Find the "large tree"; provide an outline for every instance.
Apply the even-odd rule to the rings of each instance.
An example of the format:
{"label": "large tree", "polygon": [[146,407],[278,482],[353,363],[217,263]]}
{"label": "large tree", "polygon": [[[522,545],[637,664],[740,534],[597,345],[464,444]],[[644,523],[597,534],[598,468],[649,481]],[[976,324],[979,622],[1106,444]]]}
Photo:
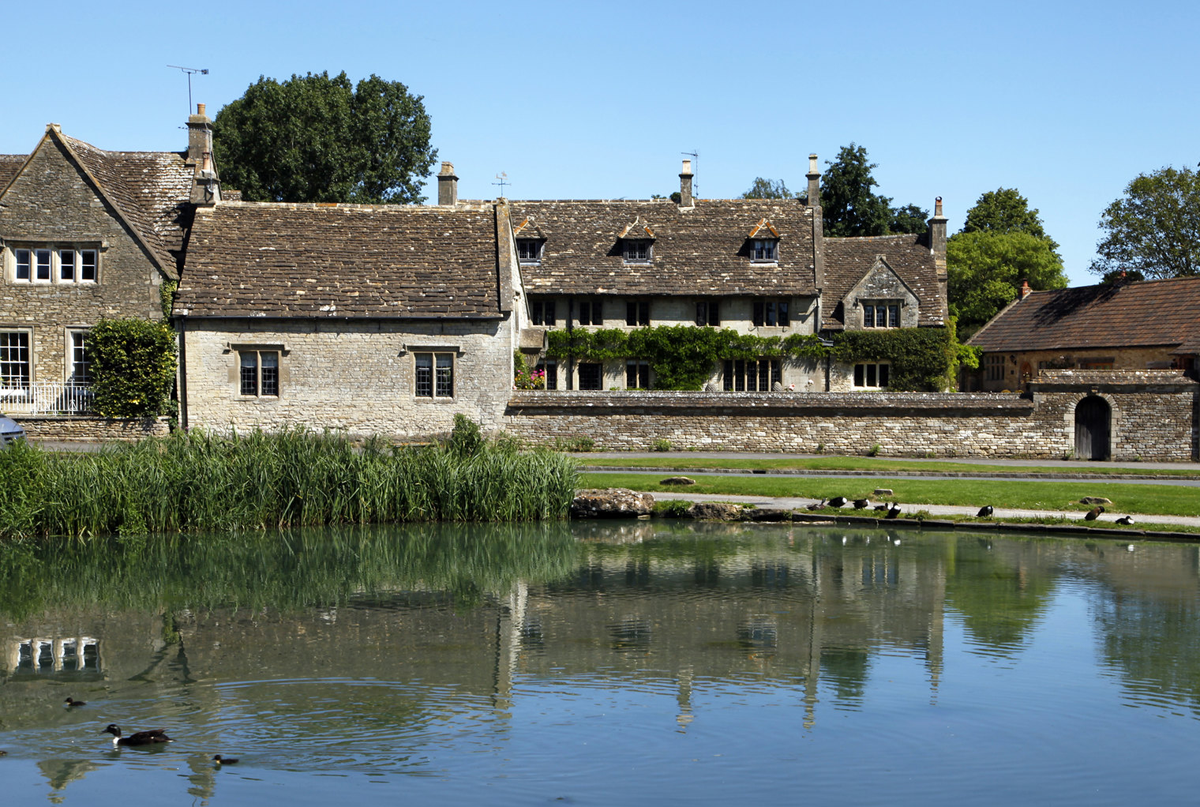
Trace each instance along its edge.
{"label": "large tree", "polygon": [[241,190],[244,199],[252,201],[390,203],[416,203],[422,201],[421,186],[436,158],[436,150],[430,147],[430,119],[419,96],[410,94],[405,85],[372,75],[353,86],[344,72],[330,79],[328,73],[300,75],[282,82],[263,77],[218,113],[214,125],[214,150],[224,185]]}
{"label": "large tree", "polygon": [[890,197],[875,194],[871,189],[878,185],[871,172],[878,165],[869,162],[866,149],[853,143],[840,149],[836,160],[827,161],[828,168],[822,181],[821,198],[825,234],[838,237],[885,235],[891,233],[925,233],[928,212],[914,205],[893,208]]}
{"label": "large tree", "polygon": [[1099,224],[1105,235],[1097,247],[1099,258],[1092,262],[1089,271],[1104,276],[1119,270],[1132,270],[1152,279],[1200,275],[1200,172],[1186,168],[1178,170],[1168,167],[1135,178],[1126,188],[1124,196],[1108,206],[1103,213]]}
{"label": "large tree", "polygon": [[743,194],[741,198],[746,199],[784,199],[803,198],[804,194],[789,190],[783,179],[775,180],[756,177],[750,189]]}
{"label": "large tree", "polygon": [[[995,191],[988,191],[981,195],[974,206],[968,212],[961,233],[970,233],[979,231],[1004,233],[1017,231],[1024,232],[1039,238],[1048,239],[1037,209],[1030,209],[1028,201],[1017,189],[1000,187]],[[1053,248],[1057,251],[1057,245],[1052,242]]]}
{"label": "large tree", "polygon": [[1054,251],[1050,239],[1036,237],[1024,231],[996,232],[978,230],[970,233],[959,233],[950,238],[947,244],[949,314],[957,317],[960,337],[967,338],[1015,299],[1022,281],[1028,281],[1031,288],[1039,290],[1064,288],[1067,284],[1061,259]]}

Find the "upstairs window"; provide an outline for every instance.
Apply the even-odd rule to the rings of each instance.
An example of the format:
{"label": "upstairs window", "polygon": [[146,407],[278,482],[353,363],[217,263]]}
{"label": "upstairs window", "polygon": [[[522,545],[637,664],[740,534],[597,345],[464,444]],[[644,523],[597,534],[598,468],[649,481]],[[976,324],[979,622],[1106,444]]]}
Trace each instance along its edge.
{"label": "upstairs window", "polygon": [[890,367],[885,363],[866,363],[864,364],[856,364],[854,370],[854,387],[861,388],[886,388],[888,384]]}
{"label": "upstairs window", "polygon": [[696,313],[695,324],[699,326],[720,326],[719,305],[719,301],[715,300],[701,300],[696,302]]}
{"label": "upstairs window", "polygon": [[863,303],[863,328],[900,328],[900,306],[898,302],[885,301],[887,302]]}
{"label": "upstairs window", "polygon": [[554,326],[556,323],[555,300],[531,300],[531,320],[533,325]]}
{"label": "upstairs window", "polygon": [[13,249],[15,264],[13,279],[19,282],[53,283],[93,283],[97,282],[98,266],[98,250],[92,249],[46,248],[26,249],[28,248]]}
{"label": "upstairs window", "polygon": [[602,301],[598,299],[593,300],[583,299],[578,302],[578,325],[603,325]]}
{"label": "upstairs window", "polygon": [[777,261],[777,239],[753,239],[751,243],[751,257],[752,261],[761,262],[773,262]]}
{"label": "upstairs window", "polygon": [[627,301],[626,326],[650,326],[650,301]]}
{"label": "upstairs window", "polygon": [[752,313],[752,321],[755,326],[775,326],[786,327],[790,325],[789,304],[788,299],[760,299],[753,302]]}
{"label": "upstairs window", "polygon": [[537,239],[517,239],[517,249],[519,262],[525,264],[536,264],[540,262],[542,242]]}
{"label": "upstairs window", "polygon": [[650,389],[650,367],[648,362],[636,360],[627,360],[626,365],[626,385],[627,389]]}
{"label": "upstairs window", "polygon": [[652,258],[652,246],[650,240],[643,240],[625,239],[622,241],[623,249],[623,255],[625,263],[649,263]]}

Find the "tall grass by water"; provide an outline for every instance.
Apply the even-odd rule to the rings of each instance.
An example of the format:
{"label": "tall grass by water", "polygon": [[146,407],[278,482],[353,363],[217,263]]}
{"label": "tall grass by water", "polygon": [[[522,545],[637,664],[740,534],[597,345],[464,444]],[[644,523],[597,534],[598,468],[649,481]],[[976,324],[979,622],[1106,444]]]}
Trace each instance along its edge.
{"label": "tall grass by water", "polygon": [[546,520],[566,517],[579,475],[574,459],[549,451],[523,451],[511,440],[483,441],[475,424],[466,421],[444,445],[394,448],[377,439],[358,447],[342,435],[297,430],[226,437],[194,432],[111,447],[94,454],[57,454],[19,443],[0,453],[0,538],[243,530],[285,527],[429,521],[494,522]]}

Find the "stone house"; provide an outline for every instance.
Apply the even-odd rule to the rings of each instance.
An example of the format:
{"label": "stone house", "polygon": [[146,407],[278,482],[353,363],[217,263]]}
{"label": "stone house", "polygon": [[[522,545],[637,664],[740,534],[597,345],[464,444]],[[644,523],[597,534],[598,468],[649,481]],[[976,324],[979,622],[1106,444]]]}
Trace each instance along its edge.
{"label": "stone house", "polygon": [[[520,270],[528,296],[530,323],[546,330],[689,325],[726,328],[748,335],[786,337],[797,334],[826,338],[840,330],[943,326],[946,318],[945,244],[946,222],[939,203],[927,236],[891,236],[875,238],[825,238],[820,207],[792,199],[699,200],[693,196],[690,161],[683,161],[679,203],[665,199],[630,201],[513,201],[512,214]],[[800,391],[881,390],[888,387],[888,362],[840,366],[823,360],[767,358],[717,362],[707,388],[745,393],[789,388]],[[655,387],[654,368],[634,357],[606,362],[543,359],[548,388],[563,390],[646,389]],[[819,199],[819,176],[815,155],[810,156],[809,199]],[[541,346],[536,335],[524,344]]]}
{"label": "stone house", "polygon": [[455,413],[466,415],[490,430],[499,428],[512,385],[514,348],[525,308],[507,206],[501,202],[420,206],[221,202],[196,209],[185,269],[174,304],[181,356],[181,425],[221,431],[298,426],[342,429],[354,436],[377,435],[422,437],[450,431]]}
{"label": "stone house", "polygon": [[63,134],[59,126],[52,123],[30,155],[0,156],[0,324],[0,408],[15,414],[85,411],[89,402],[90,368],[86,346],[88,330],[101,318],[128,317],[163,319],[162,289],[178,279],[192,203],[216,192],[215,174],[206,162],[211,153],[211,124],[202,107],[188,120],[189,146],[186,152],[109,152]]}
{"label": "stone house", "polygon": [[1200,278],[1192,277],[1153,281],[1081,287],[1047,291],[1029,291],[1027,284],[1018,298],[967,341],[983,352],[980,370],[963,385],[985,391],[1024,389],[1044,371],[1082,370],[1087,371],[1175,371],[1195,373],[1200,352]]}

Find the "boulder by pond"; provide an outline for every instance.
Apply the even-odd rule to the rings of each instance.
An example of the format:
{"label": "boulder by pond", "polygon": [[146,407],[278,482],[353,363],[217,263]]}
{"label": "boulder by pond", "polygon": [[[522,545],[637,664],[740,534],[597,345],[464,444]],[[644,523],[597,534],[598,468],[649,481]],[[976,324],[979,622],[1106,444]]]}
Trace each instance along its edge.
{"label": "boulder by pond", "polygon": [[1090,496],[1086,496],[1078,501],[1083,504],[1100,505],[1112,504],[1111,500],[1104,497]]}
{"label": "boulder by pond", "polygon": [[660,485],[677,486],[687,486],[696,484],[695,480],[684,476],[668,477],[660,481]]}
{"label": "boulder by pond", "polygon": [[650,514],[653,510],[654,500],[652,495],[621,488],[587,489],[577,491],[571,506],[571,517],[579,519],[610,518],[625,518],[636,517]]}
{"label": "boulder by pond", "polygon": [[741,505],[719,502],[697,502],[691,506],[688,513],[691,518],[699,520],[738,520],[742,509]]}

